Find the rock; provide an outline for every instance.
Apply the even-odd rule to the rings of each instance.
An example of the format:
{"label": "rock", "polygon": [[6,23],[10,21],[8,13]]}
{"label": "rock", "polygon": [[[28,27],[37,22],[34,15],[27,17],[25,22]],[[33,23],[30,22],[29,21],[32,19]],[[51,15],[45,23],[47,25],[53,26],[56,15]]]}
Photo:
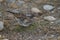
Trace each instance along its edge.
{"label": "rock", "polygon": [[15,3],[17,1],[15,0],[6,0],[6,1],[8,4],[9,6],[11,3]]}
{"label": "rock", "polygon": [[17,9],[18,9],[18,7],[16,3],[11,3],[11,5],[10,3],[8,7],[12,9],[12,8]]}
{"label": "rock", "polygon": [[32,14],[36,17],[41,16],[43,14],[42,11],[37,8],[33,7],[35,8],[31,8]]}
{"label": "rock", "polygon": [[3,30],[4,26],[3,24],[4,24],[1,20],[0,23],[0,31]]}
{"label": "rock", "polygon": [[52,10],[54,7],[55,6],[49,5],[44,5],[43,8],[44,9],[48,11]]}
{"label": "rock", "polygon": [[35,13],[42,13],[40,12],[42,11],[37,8],[33,7],[32,9],[31,7],[31,11]]}
{"label": "rock", "polygon": [[20,11],[19,9],[7,9],[7,13],[8,12],[17,14],[18,13],[19,15]]}
{"label": "rock", "polygon": [[1,34],[0,37],[1,39]]}
{"label": "rock", "polygon": [[26,13],[25,15],[29,18],[33,18],[34,16],[34,15],[30,13]]}
{"label": "rock", "polygon": [[16,4],[19,6],[21,6],[26,2],[19,0],[18,0]]}
{"label": "rock", "polygon": [[60,40],[60,36],[58,36],[58,40]]}
{"label": "rock", "polygon": [[0,11],[0,16],[1,18],[2,14]]}
{"label": "rock", "polygon": [[53,21],[57,19],[56,18],[52,16],[45,16],[44,19],[49,21]]}
{"label": "rock", "polygon": [[17,6],[15,2],[17,1],[15,0],[6,0],[7,6],[10,8],[17,8]]}
{"label": "rock", "polygon": [[6,0],[6,2],[8,3],[8,7],[11,3],[15,3],[17,1],[15,0]]}
{"label": "rock", "polygon": [[9,40],[7,39],[2,39],[5,40]]}
{"label": "rock", "polygon": [[3,2],[3,0],[0,0],[0,2]]}
{"label": "rock", "polygon": [[56,8],[59,9],[60,9],[60,7]]}
{"label": "rock", "polygon": [[30,2],[32,0],[23,0],[26,2]]}
{"label": "rock", "polygon": [[57,20],[53,23],[57,24],[60,24],[60,20]]}
{"label": "rock", "polygon": [[32,24],[31,21],[27,20],[24,20],[18,19],[18,23],[22,26],[27,27],[31,25]]}
{"label": "rock", "polygon": [[28,17],[33,15],[32,14],[28,13],[24,14]]}
{"label": "rock", "polygon": [[6,12],[6,15],[5,13],[3,17],[4,19],[5,20],[13,20],[15,18],[13,14],[9,13]]}
{"label": "rock", "polygon": [[37,39],[40,40],[42,39]]}

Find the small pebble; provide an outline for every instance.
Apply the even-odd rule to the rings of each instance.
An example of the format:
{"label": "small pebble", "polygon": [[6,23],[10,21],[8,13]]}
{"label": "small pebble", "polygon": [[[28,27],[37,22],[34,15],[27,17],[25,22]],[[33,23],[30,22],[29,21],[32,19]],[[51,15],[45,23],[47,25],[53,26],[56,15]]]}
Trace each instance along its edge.
{"label": "small pebble", "polygon": [[51,22],[52,25],[54,22]]}
{"label": "small pebble", "polygon": [[0,31],[3,30],[4,26],[2,21],[0,21]]}
{"label": "small pebble", "polygon": [[42,39],[37,39],[40,40]]}
{"label": "small pebble", "polygon": [[0,16],[1,18],[2,14],[0,11]]}
{"label": "small pebble", "polygon": [[60,7],[56,8],[59,9],[60,9]]}
{"label": "small pebble", "polygon": [[57,19],[56,18],[52,16],[45,16],[44,19],[49,21],[53,21]]}
{"label": "small pebble", "polygon": [[5,40],[9,40],[7,39],[2,39]]}
{"label": "small pebble", "polygon": [[17,14],[18,13],[19,15],[20,11],[19,9],[7,9],[7,11],[13,13]]}
{"label": "small pebble", "polygon": [[0,2],[3,2],[3,0],[0,0]]}
{"label": "small pebble", "polygon": [[13,3],[17,0],[6,0],[7,3]]}
{"label": "small pebble", "polygon": [[27,27],[31,25],[33,23],[29,22],[31,21],[25,20],[18,19],[18,23],[22,26]]}
{"label": "small pebble", "polygon": [[0,39],[2,37],[0,34]]}
{"label": "small pebble", "polygon": [[53,23],[57,24],[60,24],[60,18],[59,20],[57,20]]}
{"label": "small pebble", "polygon": [[51,37],[54,37],[56,35],[51,35]]}
{"label": "small pebble", "polygon": [[21,6],[26,2],[19,0],[18,0],[16,4],[19,6]]}
{"label": "small pebble", "polygon": [[32,14],[26,13],[25,15],[28,17],[32,16]]}
{"label": "small pebble", "polygon": [[35,8],[31,8],[31,11],[35,13],[39,13],[41,11],[39,9],[34,7]]}
{"label": "small pebble", "polygon": [[44,9],[48,11],[52,10],[54,7],[51,5],[44,5],[43,8]]}

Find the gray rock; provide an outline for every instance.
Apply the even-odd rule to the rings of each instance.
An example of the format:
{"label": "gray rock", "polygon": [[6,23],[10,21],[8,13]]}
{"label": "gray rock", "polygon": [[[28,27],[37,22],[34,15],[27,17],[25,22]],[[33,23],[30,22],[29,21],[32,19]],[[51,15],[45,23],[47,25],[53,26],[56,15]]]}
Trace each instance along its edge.
{"label": "gray rock", "polygon": [[43,8],[44,9],[48,11],[52,10],[54,7],[55,6],[49,5],[44,5]]}
{"label": "gray rock", "polygon": [[9,7],[11,4],[11,3],[15,3],[17,1],[15,0],[6,0],[6,1]]}
{"label": "gray rock", "polygon": [[12,3],[16,2],[16,0],[6,0],[7,3]]}
{"label": "gray rock", "polygon": [[25,15],[29,18],[33,18],[34,16],[34,15],[30,13],[26,13]]}
{"label": "gray rock", "polygon": [[19,6],[21,6],[26,2],[19,0],[18,0],[16,4]]}
{"label": "gray rock", "polygon": [[3,24],[4,24],[1,20],[0,23],[0,31],[3,30],[4,26]]}
{"label": "gray rock", "polygon": [[56,18],[52,16],[45,16],[44,19],[49,21],[53,21],[57,19]]}
{"label": "gray rock", "polygon": [[60,7],[56,8],[59,9],[60,9]]}
{"label": "gray rock", "polygon": [[22,26],[27,27],[31,25],[33,23],[31,21],[25,20],[18,19],[18,23]]}
{"label": "gray rock", "polygon": [[21,11],[18,9],[7,9],[8,12],[15,13],[15,14],[18,13],[18,15]]}
{"label": "gray rock", "polygon": [[24,14],[27,16],[31,16],[31,14],[29,13]]}
{"label": "gray rock", "polygon": [[53,23],[57,24],[60,24],[60,20],[57,20]]}
{"label": "gray rock", "polygon": [[2,14],[0,11],[0,16],[1,18]]}

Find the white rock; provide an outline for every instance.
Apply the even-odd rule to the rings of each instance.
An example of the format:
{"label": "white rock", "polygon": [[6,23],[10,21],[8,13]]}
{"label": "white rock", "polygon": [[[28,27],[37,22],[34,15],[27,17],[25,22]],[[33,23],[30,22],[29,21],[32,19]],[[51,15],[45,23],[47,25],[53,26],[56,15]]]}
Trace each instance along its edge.
{"label": "white rock", "polygon": [[5,40],[9,40],[7,39],[2,39]]}
{"label": "white rock", "polygon": [[41,12],[40,11],[39,9],[34,7],[35,8],[31,8],[31,11],[37,13]]}
{"label": "white rock", "polygon": [[51,22],[52,25],[54,22]]}
{"label": "white rock", "polygon": [[0,34],[0,39],[2,37]]}
{"label": "white rock", "polygon": [[57,19],[56,18],[52,16],[45,16],[44,19],[49,21],[53,21]]}
{"label": "white rock", "polygon": [[42,39],[37,39],[40,40]]}
{"label": "white rock", "polygon": [[54,37],[56,35],[51,35],[51,37]]}
{"label": "white rock", "polygon": [[53,9],[54,7],[51,5],[44,5],[43,8],[44,9],[48,11]]}
{"label": "white rock", "polygon": [[3,30],[4,26],[3,27],[3,23],[4,22],[0,21],[0,30]]}

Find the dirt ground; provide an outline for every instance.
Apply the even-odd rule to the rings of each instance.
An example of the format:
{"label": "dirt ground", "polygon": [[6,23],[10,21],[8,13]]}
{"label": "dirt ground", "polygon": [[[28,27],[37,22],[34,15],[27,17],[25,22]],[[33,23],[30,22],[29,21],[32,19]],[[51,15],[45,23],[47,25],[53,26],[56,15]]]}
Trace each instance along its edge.
{"label": "dirt ground", "polygon": [[[57,8],[60,8],[60,0],[21,0],[21,3],[20,4],[18,4],[18,6],[16,6],[16,4],[13,3],[13,4],[10,4],[9,0],[8,0],[8,2],[6,3],[6,1],[3,1],[3,2],[0,1],[0,11],[2,13],[2,16],[0,17],[0,21],[3,21],[5,24],[4,26],[5,27],[4,30],[0,31],[0,35],[4,36],[4,38],[10,39],[9,40],[60,40],[60,21],[59,20],[60,20],[60,9]],[[22,27],[20,26],[18,27],[17,31],[16,30],[12,30],[14,28],[18,26],[17,20],[15,19],[15,17],[19,17],[20,15],[19,14],[17,15],[11,12],[7,12],[6,10],[11,10],[12,11],[13,9],[18,9],[21,10],[19,11],[20,13],[24,13],[25,14],[25,13],[31,13],[31,9],[32,7],[35,7],[39,9],[43,12],[43,15],[40,16],[36,18],[38,18],[37,21],[35,21],[36,25],[35,24],[33,25],[34,27],[31,28],[31,29],[29,30],[30,27],[26,28],[24,27],[19,29],[19,27]],[[43,17],[48,15],[48,16],[53,16],[58,19],[56,21],[55,20],[53,24],[50,21],[46,21],[43,19]],[[48,5],[53,5],[55,7],[53,10],[50,11],[47,11],[43,9],[43,5],[49,4]],[[59,23],[56,23],[56,21],[59,21]],[[19,31],[22,30],[24,28],[24,30],[23,31]],[[12,2],[14,2],[14,0]],[[24,2],[26,2],[24,3]],[[15,24],[17,24],[15,25]],[[19,1],[20,2],[20,1]],[[22,6],[23,5],[23,6]],[[21,11],[21,12],[20,11]]]}

